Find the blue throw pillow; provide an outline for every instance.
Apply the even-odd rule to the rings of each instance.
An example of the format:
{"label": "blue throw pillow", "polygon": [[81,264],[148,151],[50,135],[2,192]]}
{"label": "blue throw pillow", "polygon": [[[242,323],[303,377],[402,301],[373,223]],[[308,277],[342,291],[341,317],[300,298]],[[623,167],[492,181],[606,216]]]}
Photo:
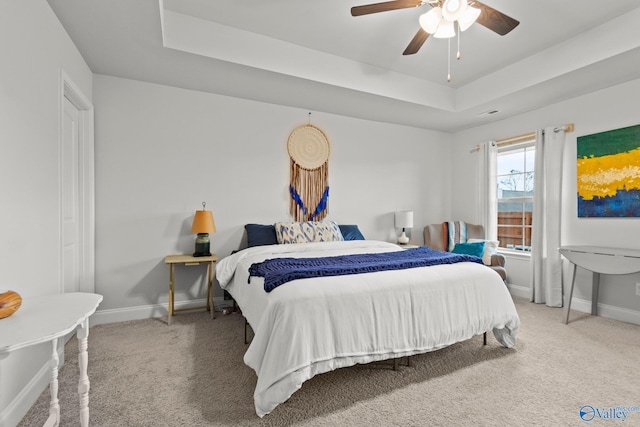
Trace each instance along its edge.
{"label": "blue throw pillow", "polygon": [[476,243],[457,243],[452,251],[452,253],[472,255],[481,258],[483,254],[484,250],[485,242],[478,242]]}
{"label": "blue throw pillow", "polygon": [[247,233],[247,241],[248,247],[267,245],[278,244],[276,233],[274,225],[246,224],[245,229]]}
{"label": "blue throw pillow", "polygon": [[345,241],[350,240],[366,240],[356,225],[338,225]]}

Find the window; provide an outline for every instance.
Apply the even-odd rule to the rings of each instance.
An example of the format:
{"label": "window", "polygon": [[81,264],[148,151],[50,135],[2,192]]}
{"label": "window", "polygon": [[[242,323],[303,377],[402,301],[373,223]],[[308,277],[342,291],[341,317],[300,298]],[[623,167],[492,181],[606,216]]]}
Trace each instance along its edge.
{"label": "window", "polygon": [[532,221],[533,207],[534,183],[535,148],[535,134],[531,134],[503,144],[498,143],[496,184],[497,182],[497,236],[501,247],[518,251],[531,252]]}

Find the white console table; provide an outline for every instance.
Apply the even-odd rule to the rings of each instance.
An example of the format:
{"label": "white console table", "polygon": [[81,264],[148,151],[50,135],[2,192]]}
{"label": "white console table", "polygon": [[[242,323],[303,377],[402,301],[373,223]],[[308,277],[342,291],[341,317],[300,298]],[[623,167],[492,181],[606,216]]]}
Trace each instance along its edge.
{"label": "white console table", "polygon": [[640,250],[593,246],[562,246],[559,250],[561,254],[574,264],[571,287],[566,306],[565,324],[568,323],[571,301],[575,283],[576,267],[579,266],[593,272],[592,283],[592,304],[591,315],[597,315],[597,310],[600,274],[608,274],[617,275],[630,274],[640,272]]}
{"label": "white console table", "polygon": [[60,419],[60,408],[58,400],[58,367],[59,361],[57,349],[58,339],[75,330],[78,326],[77,335],[79,350],[78,358],[80,375],[78,389],[80,400],[80,422],[82,426],[88,426],[89,414],[89,393],[90,384],[87,373],[88,360],[87,341],[89,330],[88,317],[94,313],[103,298],[101,295],[89,293],[66,293],[47,296],[42,296],[23,299],[22,305],[13,315],[0,320],[0,360],[4,359],[13,351],[30,346],[47,342],[52,343],[50,392],[51,396],[49,414],[45,426],[58,426]]}

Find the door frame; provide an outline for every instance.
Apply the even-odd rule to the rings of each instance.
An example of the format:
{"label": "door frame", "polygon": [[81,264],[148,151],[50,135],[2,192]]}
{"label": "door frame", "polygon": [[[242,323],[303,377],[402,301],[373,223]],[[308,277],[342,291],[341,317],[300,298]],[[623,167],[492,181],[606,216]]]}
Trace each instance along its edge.
{"label": "door frame", "polygon": [[68,99],[79,111],[78,156],[79,165],[78,172],[79,198],[78,205],[79,213],[79,256],[80,292],[95,292],[95,208],[94,137],[94,106],[64,70],[60,68],[59,103],[59,151],[58,165],[59,175],[59,273],[59,293],[64,293],[63,265],[63,223],[64,219],[62,193],[62,159],[64,98]]}

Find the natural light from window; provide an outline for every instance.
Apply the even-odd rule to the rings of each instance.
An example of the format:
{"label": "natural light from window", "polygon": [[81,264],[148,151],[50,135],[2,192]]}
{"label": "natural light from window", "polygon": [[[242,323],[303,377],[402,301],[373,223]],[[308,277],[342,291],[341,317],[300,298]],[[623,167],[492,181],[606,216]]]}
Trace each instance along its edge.
{"label": "natural light from window", "polygon": [[499,147],[497,159],[497,213],[498,239],[502,248],[531,253],[532,222],[534,186],[535,145],[535,140],[528,141],[504,147]]}

